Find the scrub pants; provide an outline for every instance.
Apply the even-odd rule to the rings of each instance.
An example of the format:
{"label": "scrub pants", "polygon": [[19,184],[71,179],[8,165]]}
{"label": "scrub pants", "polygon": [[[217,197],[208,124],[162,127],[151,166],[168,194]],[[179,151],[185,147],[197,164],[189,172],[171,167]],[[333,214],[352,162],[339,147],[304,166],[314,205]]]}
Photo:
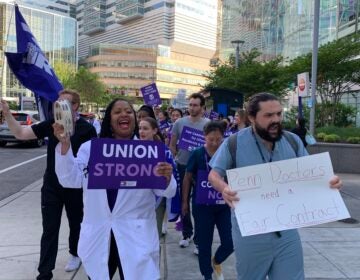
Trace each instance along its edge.
{"label": "scrub pants", "polygon": [[201,274],[207,279],[211,279],[213,273],[212,262],[212,247],[215,224],[219,233],[220,241],[220,245],[217,249],[214,256],[216,264],[220,264],[227,259],[229,255],[231,255],[234,250],[231,234],[231,219],[230,208],[226,205],[201,205],[193,203],[193,209],[195,228],[197,234],[197,238],[199,253],[198,257],[200,270]]}
{"label": "scrub pants", "polygon": [[237,280],[263,280],[268,276],[269,280],[301,280],[305,279],[304,273],[303,254],[300,238],[297,230],[287,230],[279,232],[278,234],[274,232],[270,233],[242,237],[240,231],[234,212],[232,209],[231,222],[232,220],[232,234],[234,245],[236,260]]}

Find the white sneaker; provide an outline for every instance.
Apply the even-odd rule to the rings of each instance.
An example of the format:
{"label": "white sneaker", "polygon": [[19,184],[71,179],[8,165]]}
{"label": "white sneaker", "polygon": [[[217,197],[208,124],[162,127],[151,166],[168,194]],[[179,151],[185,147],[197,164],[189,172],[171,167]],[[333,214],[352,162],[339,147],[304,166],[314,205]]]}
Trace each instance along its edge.
{"label": "white sneaker", "polygon": [[163,235],[167,234],[167,228],[168,230],[167,226],[167,222],[163,222],[162,227],[162,234],[165,234]]}
{"label": "white sneaker", "polygon": [[195,245],[194,251],[192,252],[196,255],[199,255],[199,252],[198,245]]}
{"label": "white sneaker", "polygon": [[65,267],[65,271],[68,272],[70,272],[76,270],[80,267],[81,261],[82,260],[78,257],[71,255],[70,256],[68,262]]}
{"label": "white sneaker", "polygon": [[179,241],[179,245],[181,248],[185,248],[188,247],[191,241],[191,238],[185,238]]}

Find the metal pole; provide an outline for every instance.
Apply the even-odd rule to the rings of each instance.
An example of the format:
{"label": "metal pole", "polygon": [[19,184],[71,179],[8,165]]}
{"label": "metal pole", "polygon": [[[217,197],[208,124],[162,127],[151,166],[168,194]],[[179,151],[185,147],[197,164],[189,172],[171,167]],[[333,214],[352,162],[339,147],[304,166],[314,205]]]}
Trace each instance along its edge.
{"label": "metal pole", "polygon": [[316,93],[316,89],[317,71],[318,49],[319,25],[320,1],[321,0],[315,0],[314,3],[314,15],[313,36],[313,40],[312,61],[311,84],[311,96],[312,106],[310,112],[310,130],[311,134],[314,134],[315,124],[315,113]]}
{"label": "metal pole", "polygon": [[235,63],[235,67],[238,68],[239,66],[239,57],[240,53],[239,42],[236,47]]}
{"label": "metal pole", "polygon": [[355,13],[355,34],[359,33],[358,32],[358,26],[359,20],[358,22],[359,12],[359,2],[358,0],[354,3],[356,3],[355,6],[355,10],[356,8]]}

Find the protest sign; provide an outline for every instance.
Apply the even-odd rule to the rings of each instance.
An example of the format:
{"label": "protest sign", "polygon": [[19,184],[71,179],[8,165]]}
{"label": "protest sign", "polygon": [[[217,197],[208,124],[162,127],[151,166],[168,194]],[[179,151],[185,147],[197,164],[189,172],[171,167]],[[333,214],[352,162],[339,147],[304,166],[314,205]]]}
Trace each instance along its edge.
{"label": "protest sign", "polygon": [[211,110],[209,116],[210,119],[213,120],[219,120],[219,113],[215,112],[216,111]]}
{"label": "protest sign", "polygon": [[329,181],[334,175],[329,153],[323,153],[287,160],[274,162],[227,170],[227,176],[230,188],[238,193],[240,201],[235,203],[235,213],[242,236],[246,236],[316,225],[347,218],[349,217],[349,213],[342,199],[338,190],[329,188]]}
{"label": "protest sign", "polygon": [[153,83],[151,84],[140,88],[140,90],[142,94],[144,99],[144,103],[150,106],[158,106],[162,104],[162,102],[160,98],[160,95],[157,88],[155,83]]}
{"label": "protest sign", "polygon": [[165,129],[170,127],[170,123],[166,120],[162,121],[159,122],[159,127],[160,131],[166,130]]}
{"label": "protest sign", "polygon": [[203,131],[185,126],[184,126],[179,140],[178,147],[180,149],[191,151],[198,147],[204,146],[205,142]]}
{"label": "protest sign", "polygon": [[165,155],[165,147],[163,143],[155,141],[119,140],[113,139],[100,138],[91,140],[91,149],[88,169],[89,174],[88,189],[166,189],[166,177],[157,175],[155,171],[157,163],[162,162],[166,162]]}
{"label": "protest sign", "polygon": [[196,203],[199,204],[215,205],[218,204],[225,204],[225,202],[220,192],[216,191],[211,185],[208,181],[208,177],[209,173],[207,170],[198,170],[197,174],[196,191]]}

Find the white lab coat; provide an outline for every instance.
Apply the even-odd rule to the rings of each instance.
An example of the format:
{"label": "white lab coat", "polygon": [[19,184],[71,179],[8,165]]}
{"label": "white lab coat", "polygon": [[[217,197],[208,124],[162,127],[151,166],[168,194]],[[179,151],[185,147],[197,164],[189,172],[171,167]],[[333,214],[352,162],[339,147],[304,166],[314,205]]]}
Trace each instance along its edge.
{"label": "white lab coat", "polygon": [[88,179],[83,170],[87,167],[90,154],[91,140],[81,145],[76,158],[73,157],[71,148],[65,156],[60,154],[61,142],[56,149],[56,172],[61,186],[75,188],[83,188],[84,216],[81,226],[80,237],[78,247],[78,254],[81,259],[87,274],[94,280],[109,280],[108,262],[111,229],[114,234],[125,279],[130,280],[151,280],[160,279],[159,262],[159,239],[157,231],[155,209],[155,195],[169,198],[175,195],[176,189],[176,181],[173,175],[167,189],[163,190],[156,189],[130,190],[120,189],[112,213],[109,209],[106,190],[87,189]]}

